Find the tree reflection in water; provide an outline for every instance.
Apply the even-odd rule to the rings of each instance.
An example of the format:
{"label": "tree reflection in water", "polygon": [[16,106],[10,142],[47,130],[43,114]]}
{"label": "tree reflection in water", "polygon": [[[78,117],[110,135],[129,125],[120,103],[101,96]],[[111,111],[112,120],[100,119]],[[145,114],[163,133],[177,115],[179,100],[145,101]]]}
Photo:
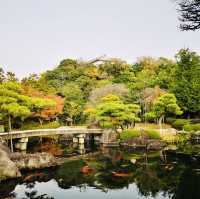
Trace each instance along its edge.
{"label": "tree reflection in water", "polygon": [[[53,179],[57,182],[57,186],[61,189],[71,190],[74,186],[78,188],[80,192],[86,192],[92,188],[108,193],[112,190],[119,191],[124,188],[129,190],[133,188],[133,184],[137,186],[139,195],[152,198],[159,197],[161,193],[164,198],[181,199],[200,199],[200,182],[199,163],[195,162],[191,163],[182,159],[172,158],[168,157],[167,161],[162,160],[159,153],[149,153],[145,156],[135,152],[129,153],[117,150],[108,150],[103,155],[96,157],[82,159],[68,162],[54,169],[50,169],[36,181],[41,182],[47,182]],[[35,186],[36,178],[33,182],[23,183],[24,184],[17,182],[25,187],[24,199],[51,199],[54,197],[48,196],[48,189],[46,194],[38,195],[38,191]],[[89,168],[88,172],[83,172],[83,167]],[[133,160],[134,157],[137,159],[135,164]],[[113,175],[117,173],[119,175]],[[129,174],[127,175],[121,175],[123,174]]]}
{"label": "tree reflection in water", "polygon": [[24,199],[54,199],[54,197],[51,197],[46,194],[38,195],[37,196],[37,191],[35,190],[29,192],[25,192],[26,197],[21,198]]}
{"label": "tree reflection in water", "polygon": [[33,190],[35,186],[35,182],[30,182],[32,183],[27,183],[26,186],[27,190],[30,189],[30,191],[25,191],[25,197],[21,198],[24,199],[54,199],[54,197],[49,196],[46,194],[38,195],[38,191],[37,190]]}

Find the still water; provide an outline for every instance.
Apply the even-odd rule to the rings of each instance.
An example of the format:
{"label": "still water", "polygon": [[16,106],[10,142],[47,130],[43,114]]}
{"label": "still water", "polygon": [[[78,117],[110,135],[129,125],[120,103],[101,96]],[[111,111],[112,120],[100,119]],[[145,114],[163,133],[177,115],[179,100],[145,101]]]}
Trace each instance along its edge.
{"label": "still water", "polygon": [[71,160],[66,162],[62,165],[57,167],[47,169],[28,172],[24,172],[22,179],[13,180],[9,180],[0,184],[0,190],[1,198],[30,199],[84,199],[158,199],[200,199],[200,163],[195,159],[186,156],[180,157],[172,155],[163,156],[160,152],[148,152],[147,154],[141,151],[132,151],[115,149],[99,148],[99,153],[95,153],[95,155],[90,157]]}

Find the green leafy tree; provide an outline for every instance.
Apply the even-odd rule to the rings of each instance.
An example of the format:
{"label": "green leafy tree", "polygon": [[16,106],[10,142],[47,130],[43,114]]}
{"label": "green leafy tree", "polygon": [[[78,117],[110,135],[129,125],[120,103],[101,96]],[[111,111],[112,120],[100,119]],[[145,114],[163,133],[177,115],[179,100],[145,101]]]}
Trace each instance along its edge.
{"label": "green leafy tree", "polygon": [[68,101],[73,101],[81,104],[82,103],[84,102],[84,96],[82,91],[80,87],[75,83],[69,82],[69,83],[60,88],[59,94],[60,92],[61,96],[65,97],[67,100]]}
{"label": "green leafy tree", "polygon": [[176,64],[174,61],[162,57],[157,59],[156,59],[149,57],[144,57],[139,59],[137,64],[140,69],[141,70],[136,73],[136,80],[135,85],[136,83],[136,88],[141,89],[139,90],[149,87],[153,87],[157,85],[164,89],[168,89],[170,86],[174,76]]}
{"label": "green leafy tree", "polygon": [[157,60],[158,63],[158,67],[155,72],[156,72],[156,74],[152,81],[152,84],[153,86],[158,85],[163,89],[169,89],[174,80],[176,65],[175,61],[173,61],[162,57]]}
{"label": "green leafy tree", "polygon": [[32,117],[34,117],[38,118],[38,119],[40,123],[41,126],[43,124],[43,120],[47,117],[43,112],[45,109],[52,108],[56,106],[56,104],[53,100],[45,98],[34,97],[30,97],[29,100],[30,100],[28,105],[30,109],[32,112]]}
{"label": "green leafy tree", "polygon": [[198,0],[179,0],[179,9],[180,15],[179,19],[181,22],[180,29],[183,30],[187,31],[190,30],[194,31],[200,29],[200,1]]}
{"label": "green leafy tree", "polygon": [[184,112],[189,114],[192,113],[196,113],[200,112],[200,60],[200,56],[198,55],[194,52],[192,52],[187,49],[183,49],[176,55],[177,61],[177,67],[175,73],[175,78],[173,86],[172,85],[172,90],[176,97],[178,101],[178,103]]}
{"label": "green leafy tree", "polygon": [[70,123],[70,125],[77,123],[78,123],[77,119],[81,117],[83,112],[83,108],[80,104],[75,102],[76,101],[69,101],[66,99],[64,103],[64,106],[62,115],[60,117],[63,122]]}
{"label": "green leafy tree", "polygon": [[[14,82],[5,82],[0,85],[0,111],[2,116],[7,119],[9,132],[12,130],[12,119],[19,117],[19,118],[23,119],[29,116],[31,113],[27,103],[28,101],[28,97],[25,96],[20,94],[20,86],[18,83]],[[13,152],[12,138],[11,136],[11,149]]]}
{"label": "green leafy tree", "polygon": [[150,112],[146,114],[146,117],[150,119],[157,119],[157,120],[159,124],[161,128],[162,126],[162,122],[164,122],[165,117],[170,114],[173,115],[181,115],[182,113],[181,109],[180,108],[177,103],[176,96],[175,98],[174,94],[166,93],[168,94],[164,94],[156,100],[153,106],[153,110]]}
{"label": "green leafy tree", "polygon": [[2,82],[5,81],[5,77],[6,79],[5,74],[3,68],[0,68],[0,83],[4,83]]}
{"label": "green leafy tree", "polygon": [[[30,116],[40,116],[39,113],[46,108],[54,105],[54,103],[52,100],[33,97],[30,97],[22,94],[22,89],[20,84],[14,81],[10,81],[8,82],[3,82],[0,86],[0,108],[1,116],[6,120],[8,124],[8,127],[9,133],[12,129],[12,123],[13,119],[18,118],[22,120]],[[11,140],[12,142],[12,137]]]}
{"label": "green leafy tree", "polygon": [[15,74],[16,73],[11,72],[7,72],[6,76],[6,80],[9,82],[9,81],[12,82],[17,82],[18,80]]}
{"label": "green leafy tree", "polygon": [[83,94],[85,100],[88,99],[90,93],[95,86],[96,84],[96,80],[91,78],[87,76],[80,76],[80,77],[76,79],[76,82],[80,88]]}
{"label": "green leafy tree", "polygon": [[121,127],[122,129],[128,125],[129,124],[131,124],[140,121],[139,117],[137,115],[140,110],[140,108],[138,105],[132,104],[124,104],[117,96],[113,95],[107,95],[106,97],[102,98],[102,101],[96,109],[96,118],[100,123],[100,124],[104,125],[104,123],[105,123],[113,127],[113,128],[117,133],[117,128]]}
{"label": "green leafy tree", "polygon": [[80,122],[79,119],[80,119],[82,115],[83,109],[84,103],[85,105],[84,95],[81,89],[78,84],[70,82],[64,86],[60,89],[59,93],[65,98],[63,111],[62,115],[59,116],[60,120],[64,123],[70,123],[71,125],[75,123],[79,123]]}
{"label": "green leafy tree", "polygon": [[31,74],[27,77],[23,78],[21,82],[23,84],[21,85],[30,86],[33,88],[38,88],[39,86],[39,81],[38,83],[39,77],[37,74]]}
{"label": "green leafy tree", "polygon": [[111,58],[113,59],[110,59],[106,61],[102,64],[101,64],[99,68],[100,68],[100,71],[104,72],[108,75],[106,76],[111,76],[116,77],[120,75],[122,73],[130,68],[130,66],[124,61],[120,59],[115,58]]}

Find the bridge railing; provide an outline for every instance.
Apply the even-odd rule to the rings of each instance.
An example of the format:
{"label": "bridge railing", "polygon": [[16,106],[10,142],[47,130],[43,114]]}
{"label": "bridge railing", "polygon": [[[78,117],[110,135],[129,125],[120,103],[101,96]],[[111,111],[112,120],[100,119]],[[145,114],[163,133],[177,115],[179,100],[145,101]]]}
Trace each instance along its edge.
{"label": "bridge railing", "polygon": [[100,129],[96,129],[78,128],[59,128],[57,129],[43,129],[31,130],[17,131],[13,131],[9,133],[9,132],[4,133],[0,133],[0,138],[10,138],[8,137],[12,136],[12,138],[18,138],[29,137],[45,135],[54,135],[71,134],[101,134],[102,132],[102,130]]}

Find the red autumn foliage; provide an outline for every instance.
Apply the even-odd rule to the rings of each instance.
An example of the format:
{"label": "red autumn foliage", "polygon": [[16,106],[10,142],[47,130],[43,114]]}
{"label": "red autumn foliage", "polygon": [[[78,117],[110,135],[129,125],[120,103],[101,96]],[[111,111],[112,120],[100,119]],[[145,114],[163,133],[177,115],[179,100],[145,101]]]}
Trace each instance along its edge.
{"label": "red autumn foliage", "polygon": [[33,88],[30,86],[24,85],[23,87],[23,91],[22,91],[24,95],[26,95],[30,97],[37,97],[45,99],[49,99],[54,101],[56,105],[53,107],[51,107],[41,111],[41,112],[34,115],[35,117],[39,117],[45,120],[50,120],[56,118],[58,114],[62,113],[64,105],[64,99],[62,97],[54,95],[51,94],[51,95],[45,93],[37,90]]}
{"label": "red autumn foliage", "polygon": [[41,147],[41,152],[47,152],[55,156],[62,156],[63,154],[63,149],[62,149],[58,146],[56,144],[46,143],[47,144],[43,144]]}
{"label": "red autumn foliage", "polygon": [[46,98],[53,100],[56,104],[56,106],[42,111],[40,115],[43,118],[47,120],[51,119],[56,118],[57,115],[61,113],[62,113],[62,112],[64,105],[64,100],[59,96],[46,96]]}

